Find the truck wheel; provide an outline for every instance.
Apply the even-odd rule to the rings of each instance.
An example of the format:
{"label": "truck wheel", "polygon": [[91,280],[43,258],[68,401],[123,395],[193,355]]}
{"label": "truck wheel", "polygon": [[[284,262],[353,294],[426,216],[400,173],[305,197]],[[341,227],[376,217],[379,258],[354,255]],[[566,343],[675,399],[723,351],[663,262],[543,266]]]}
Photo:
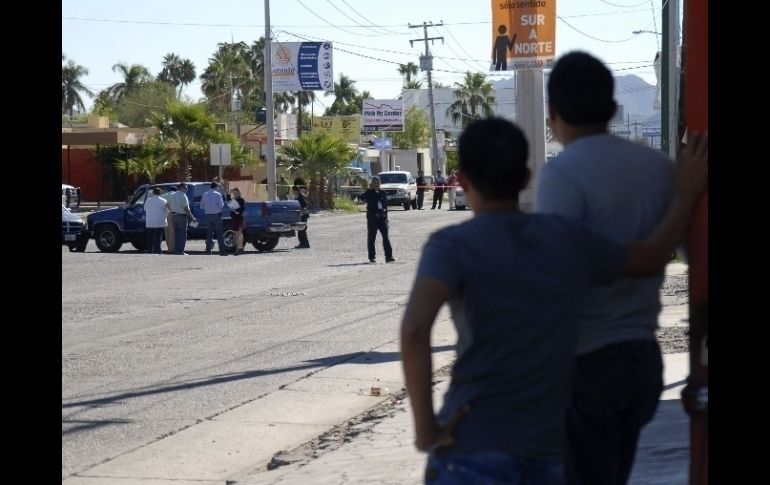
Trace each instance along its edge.
{"label": "truck wheel", "polygon": [[252,239],[251,242],[256,249],[260,252],[264,252],[271,251],[278,245],[279,238],[275,237],[257,237],[259,238]]}
{"label": "truck wheel", "polygon": [[417,209],[417,202],[416,198],[411,201],[411,208],[413,209]]}
{"label": "truck wheel", "polygon": [[147,249],[146,242],[132,241],[131,244],[133,247],[139,251],[145,252]]}
{"label": "truck wheel", "polygon": [[410,202],[408,201],[403,204],[403,206],[405,211],[406,211],[410,210],[411,206]]}
{"label": "truck wheel", "polygon": [[229,253],[234,253],[236,250],[236,233],[231,229],[225,229],[223,236],[224,243],[226,252]]}
{"label": "truck wheel", "polygon": [[70,245],[69,247],[69,251],[72,252],[85,252],[85,251],[87,244],[87,240],[85,243],[78,245]]}
{"label": "truck wheel", "polygon": [[119,250],[122,244],[122,237],[117,227],[113,225],[100,225],[95,231],[95,235],[94,237],[96,244],[100,251],[105,252],[115,252]]}

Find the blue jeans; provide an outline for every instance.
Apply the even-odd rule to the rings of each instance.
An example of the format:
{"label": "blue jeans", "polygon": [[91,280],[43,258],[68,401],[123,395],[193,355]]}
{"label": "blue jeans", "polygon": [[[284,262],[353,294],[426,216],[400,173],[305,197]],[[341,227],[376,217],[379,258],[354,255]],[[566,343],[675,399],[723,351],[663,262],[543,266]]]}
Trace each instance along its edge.
{"label": "blue jeans", "polygon": [[483,451],[468,453],[439,452],[429,454],[425,475],[425,483],[433,485],[459,485],[472,484],[477,485],[496,484],[519,485],[564,485],[566,481],[565,465],[561,462],[520,457],[501,452],[491,451]]}
{"label": "blue jeans", "polygon": [[175,254],[182,254],[185,248],[187,237],[188,218],[186,214],[174,214],[173,218],[174,234],[175,241],[174,244]]}
{"label": "blue jeans", "polygon": [[209,252],[213,249],[213,231],[216,231],[218,246],[220,254],[226,254],[226,249],[224,244],[222,213],[218,213],[216,214],[206,214],[205,219],[207,227],[206,232],[206,251]]}

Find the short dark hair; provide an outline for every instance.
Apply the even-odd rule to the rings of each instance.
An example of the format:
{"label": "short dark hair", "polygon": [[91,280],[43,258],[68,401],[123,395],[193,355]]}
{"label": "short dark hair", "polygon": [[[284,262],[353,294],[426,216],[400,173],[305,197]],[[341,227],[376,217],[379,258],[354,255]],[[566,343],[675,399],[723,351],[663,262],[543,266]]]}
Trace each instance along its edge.
{"label": "short dark hair", "polygon": [[547,87],[549,100],[549,104],[566,123],[575,126],[609,122],[616,110],[616,104],[613,98],[614,82],[611,72],[602,62],[585,52],[575,51],[564,55],[556,63],[550,74]]}
{"label": "short dark hair", "polygon": [[210,184],[210,188],[213,189],[217,188],[218,187],[218,183],[214,181],[213,180]]}
{"label": "short dark hair", "polygon": [[183,182],[182,181],[179,185],[178,183],[178,189],[185,189],[187,188],[187,184]]}
{"label": "short dark hair", "polygon": [[161,190],[159,187],[155,186],[154,185],[151,189],[152,193],[156,195],[160,195],[161,194]]}
{"label": "short dark hair", "polygon": [[527,166],[528,152],[528,143],[521,129],[511,122],[501,118],[493,117],[473,121],[463,131],[459,138],[459,164],[460,170],[480,193],[487,199],[513,199],[518,200],[518,194],[530,173]]}

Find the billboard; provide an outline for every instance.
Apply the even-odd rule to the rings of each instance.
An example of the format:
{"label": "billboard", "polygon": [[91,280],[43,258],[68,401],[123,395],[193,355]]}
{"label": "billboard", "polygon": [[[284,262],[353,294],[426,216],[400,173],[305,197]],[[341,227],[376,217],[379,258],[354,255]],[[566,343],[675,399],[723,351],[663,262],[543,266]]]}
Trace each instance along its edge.
{"label": "billboard", "polygon": [[555,55],[555,38],[556,0],[492,0],[492,38],[490,71],[522,70],[527,69],[539,69],[552,67]]}
{"label": "billboard", "polygon": [[315,134],[323,132],[329,133],[332,136],[341,140],[346,143],[353,144],[358,144],[360,140],[361,124],[360,115],[354,115],[350,116],[324,116],[314,117],[312,121],[312,133]]}
{"label": "billboard", "polygon": [[271,58],[272,84],[274,92],[289,91],[330,91],[334,89],[332,46],[331,42],[297,42],[281,43],[272,42],[271,47]]}
{"label": "billboard", "polygon": [[403,100],[379,99],[367,99],[363,101],[363,112],[362,129],[364,132],[387,131],[403,131],[403,121],[404,117]]}

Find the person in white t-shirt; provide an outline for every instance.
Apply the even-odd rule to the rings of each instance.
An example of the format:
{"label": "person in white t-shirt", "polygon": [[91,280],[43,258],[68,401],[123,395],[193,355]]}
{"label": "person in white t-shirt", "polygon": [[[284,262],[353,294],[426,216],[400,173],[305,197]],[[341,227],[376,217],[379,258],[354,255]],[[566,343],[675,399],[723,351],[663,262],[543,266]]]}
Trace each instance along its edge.
{"label": "person in white t-shirt", "polygon": [[145,202],[144,206],[145,212],[145,223],[147,235],[147,252],[151,254],[161,254],[161,243],[162,235],[167,224],[167,217],[168,203],[166,199],[160,197],[161,191],[159,187],[152,187],[149,196]]}

